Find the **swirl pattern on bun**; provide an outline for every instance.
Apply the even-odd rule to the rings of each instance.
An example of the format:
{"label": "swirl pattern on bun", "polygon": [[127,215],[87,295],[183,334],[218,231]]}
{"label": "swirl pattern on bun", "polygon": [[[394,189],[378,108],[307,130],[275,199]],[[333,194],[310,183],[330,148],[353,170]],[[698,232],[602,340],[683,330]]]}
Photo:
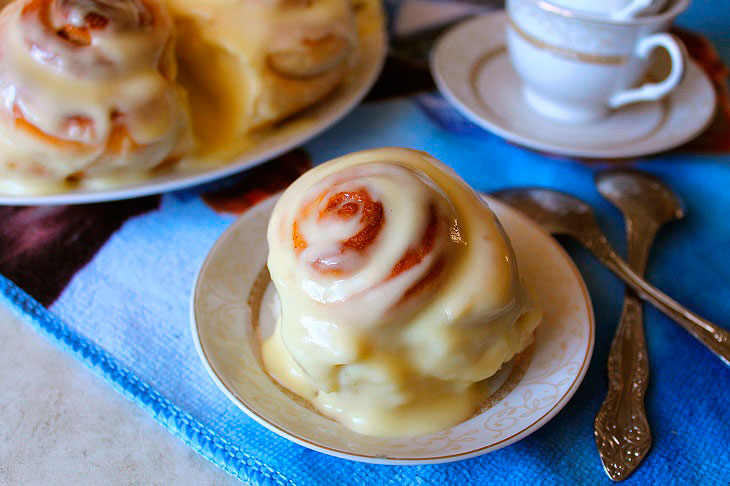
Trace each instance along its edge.
{"label": "swirl pattern on bun", "polygon": [[0,16],[0,92],[3,102],[0,108],[0,172],[52,179],[108,175],[124,172],[145,171],[178,158],[189,148],[191,142],[185,96],[175,82],[177,66],[174,57],[174,38],[171,19],[165,7],[156,0],[19,0],[5,7]]}
{"label": "swirl pattern on bun", "polygon": [[479,406],[479,383],[493,375],[507,361],[527,347],[542,316],[529,289],[519,277],[512,248],[498,221],[483,201],[454,172],[428,155],[408,149],[388,148],[355,153],[316,167],[301,177],[282,195],[271,216],[268,232],[270,251],[267,265],[281,301],[281,317],[276,331],[264,344],[264,361],[270,373],[283,384],[312,401],[321,411],[357,431],[373,435],[415,435],[441,430],[467,419]]}
{"label": "swirl pattern on bun", "polygon": [[[449,226],[454,220],[453,210],[443,196],[424,185],[415,173],[398,166],[383,164],[373,164],[345,169],[325,179],[313,188],[314,195],[295,216],[292,225],[292,240],[299,268],[316,277],[309,280],[312,291],[321,302],[337,302],[367,299],[372,292],[379,294],[378,301],[391,310],[404,300],[424,293],[428,283],[436,278],[443,267],[448,245]],[[408,207],[409,221],[400,221],[393,217],[386,217],[386,207],[392,215],[393,209]],[[361,325],[374,325],[380,318],[372,316],[362,321]],[[382,300],[382,286],[392,287],[392,292],[388,292],[386,301]]]}

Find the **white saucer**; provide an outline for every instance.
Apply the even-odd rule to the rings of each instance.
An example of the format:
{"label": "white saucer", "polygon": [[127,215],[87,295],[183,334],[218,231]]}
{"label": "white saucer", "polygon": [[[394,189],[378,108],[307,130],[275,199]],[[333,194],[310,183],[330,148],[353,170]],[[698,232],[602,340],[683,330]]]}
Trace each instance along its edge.
{"label": "white saucer", "polygon": [[257,422],[283,437],[305,447],[341,458],[370,463],[408,465],[457,461],[494,451],[526,437],[553,418],[572,397],[585,375],[592,352],[594,340],[593,310],[584,282],[569,256],[557,242],[527,217],[493,198],[486,198],[513,242],[521,275],[530,280],[544,309],[544,319],[535,332],[535,344],[505,365],[488,383],[491,395],[479,414],[465,422],[445,431],[418,437],[398,438],[377,438],[360,435],[319,414],[303,400],[277,386],[264,370],[261,363],[257,327],[265,327],[273,314],[267,305],[275,291],[265,270],[267,254],[266,227],[276,198],[272,198],[247,211],[224,233],[210,251],[197,276],[191,303],[192,335],[203,363],[215,383],[232,402]]}
{"label": "white saucer", "polygon": [[716,107],[716,95],[710,79],[694,61],[688,61],[684,81],[663,101],[637,103],[613,112],[608,118],[593,123],[565,124],[546,118],[529,107],[521,95],[521,83],[508,58],[505,42],[506,15],[503,10],[474,18],[457,25],[442,36],[433,50],[431,57],[431,69],[436,82],[443,95],[470,120],[484,128],[512,142],[541,151],[562,155],[590,158],[624,158],[641,156],[668,150],[688,142],[705,129],[712,120]]}

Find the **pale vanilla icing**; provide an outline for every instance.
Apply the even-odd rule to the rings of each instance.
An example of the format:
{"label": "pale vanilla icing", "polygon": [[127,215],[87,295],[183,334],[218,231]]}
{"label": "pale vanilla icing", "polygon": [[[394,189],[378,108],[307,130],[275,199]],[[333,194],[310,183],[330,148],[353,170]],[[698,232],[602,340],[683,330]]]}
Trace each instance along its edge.
{"label": "pale vanilla icing", "polygon": [[268,267],[281,303],[281,314],[275,332],[263,342],[262,353],[266,370],[281,384],[310,401],[319,411],[358,432],[378,436],[414,436],[444,429],[470,418],[484,398],[482,381],[495,374],[504,363],[528,346],[542,313],[518,275],[512,248],[497,219],[478,195],[450,169],[424,153],[402,148],[386,148],[351,154],[316,167],[302,176],[283,193],[270,218]]}
{"label": "pale vanilla icing", "polygon": [[154,0],[128,0],[111,3],[94,0],[18,0],[4,8],[0,16],[0,174],[3,192],[43,192],[55,181],[60,183],[69,176],[81,177],[145,171],[169,159],[179,157],[191,144],[185,95],[174,83],[176,68],[173,56],[174,38],[171,19],[165,8]]}
{"label": "pale vanilla icing", "polygon": [[253,129],[270,124],[313,104],[327,94],[339,84],[354,57],[357,35],[354,13],[349,0],[167,0],[178,30],[178,56],[181,62],[181,81],[190,93],[196,134],[202,142],[201,149],[236,152],[238,140]]}
{"label": "pale vanilla icing", "polygon": [[358,58],[358,38],[381,26],[382,18],[379,0],[118,0],[15,0],[0,12],[0,194],[43,194],[68,191],[80,187],[96,190],[139,183],[152,175],[176,167],[183,171],[224,164],[257,145],[268,128],[319,101],[346,81]]}

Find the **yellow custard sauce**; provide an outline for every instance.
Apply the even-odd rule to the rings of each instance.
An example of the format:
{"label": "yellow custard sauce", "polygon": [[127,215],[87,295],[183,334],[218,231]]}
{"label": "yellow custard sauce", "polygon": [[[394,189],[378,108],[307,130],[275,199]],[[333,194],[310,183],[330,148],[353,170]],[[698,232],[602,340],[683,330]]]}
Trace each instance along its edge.
{"label": "yellow custard sauce", "polygon": [[288,389],[306,399],[323,414],[360,433],[377,436],[413,436],[439,431],[464,421],[473,415],[485,398],[484,381],[532,342],[533,331],[541,319],[541,312],[527,283],[518,276],[513,250],[498,221],[483,201],[450,169],[424,153],[406,149],[390,148],[359,152],[325,163],[304,174],[282,195],[271,216],[268,231],[269,252],[268,267],[280,301],[280,311],[275,330],[262,343],[262,358],[268,373]]}

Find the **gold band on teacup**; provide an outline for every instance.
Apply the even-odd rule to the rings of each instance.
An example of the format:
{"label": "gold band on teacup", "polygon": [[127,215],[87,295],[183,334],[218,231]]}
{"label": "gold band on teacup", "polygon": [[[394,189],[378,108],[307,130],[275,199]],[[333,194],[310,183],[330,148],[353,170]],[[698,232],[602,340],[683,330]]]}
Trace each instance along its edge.
{"label": "gold band on teacup", "polygon": [[519,27],[516,24],[511,17],[508,17],[508,23],[515,33],[534,46],[540,49],[548,51],[567,58],[583,62],[595,64],[610,65],[620,65],[628,62],[628,56],[616,56],[589,54],[558,46],[548,43],[536,38]]}

